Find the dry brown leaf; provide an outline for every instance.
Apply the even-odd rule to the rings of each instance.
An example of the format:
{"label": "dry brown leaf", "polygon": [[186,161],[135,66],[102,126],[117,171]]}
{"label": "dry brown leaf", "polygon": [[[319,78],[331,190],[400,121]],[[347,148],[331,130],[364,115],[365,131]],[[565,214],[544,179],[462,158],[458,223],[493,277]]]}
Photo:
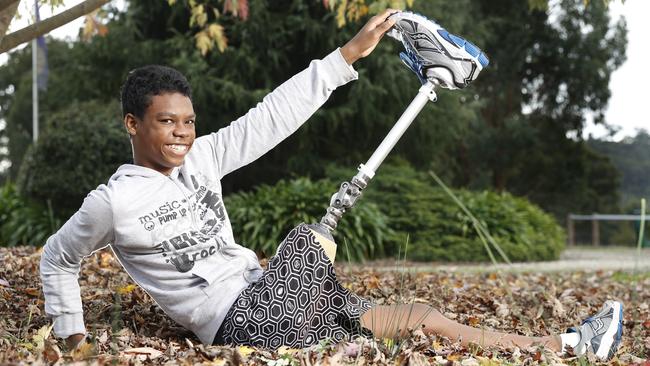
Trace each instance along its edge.
{"label": "dry brown leaf", "polygon": [[365,285],[367,289],[377,289],[380,287],[380,283],[378,277],[376,276],[369,276],[364,282]]}
{"label": "dry brown leaf", "polygon": [[135,357],[143,361],[147,359],[154,359],[159,357],[163,355],[163,352],[153,348],[147,347],[138,347],[136,348],[132,348],[126,349],[121,352],[121,356],[131,357]]}
{"label": "dry brown leaf", "polygon": [[46,340],[44,346],[43,353],[42,351],[43,357],[47,362],[51,364],[55,363],[61,358],[62,354],[60,350],[56,344],[49,340]]}
{"label": "dry brown leaf", "polygon": [[99,255],[99,266],[102,268],[107,268],[113,265],[114,263],[114,258],[111,252],[101,252]]}
{"label": "dry brown leaf", "polygon": [[470,316],[468,319],[468,323],[469,325],[474,327],[479,326],[480,322],[480,320],[479,318],[474,316]]}
{"label": "dry brown leaf", "polygon": [[428,358],[419,352],[414,352],[412,353],[411,353],[408,359],[408,365],[411,366],[426,366],[430,364],[427,359]]}
{"label": "dry brown leaf", "polygon": [[38,297],[40,296],[40,290],[39,288],[29,287],[31,288],[27,288],[23,291],[27,294],[31,296]]}
{"label": "dry brown leaf", "polygon": [[553,301],[553,308],[552,310],[553,316],[560,318],[565,318],[566,316],[566,312],[563,305],[557,298],[553,298],[552,303]]}
{"label": "dry brown leaf", "polygon": [[464,366],[479,366],[480,364],[478,360],[472,357],[471,357],[461,361],[461,365]]}
{"label": "dry brown leaf", "polygon": [[75,348],[71,353],[72,359],[75,361],[80,361],[88,359],[97,355],[97,351],[93,344],[89,343],[83,343]]}
{"label": "dry brown leaf", "polygon": [[497,308],[496,313],[498,317],[503,318],[507,317],[510,313],[510,309],[508,305],[504,303],[498,303],[498,307]]}

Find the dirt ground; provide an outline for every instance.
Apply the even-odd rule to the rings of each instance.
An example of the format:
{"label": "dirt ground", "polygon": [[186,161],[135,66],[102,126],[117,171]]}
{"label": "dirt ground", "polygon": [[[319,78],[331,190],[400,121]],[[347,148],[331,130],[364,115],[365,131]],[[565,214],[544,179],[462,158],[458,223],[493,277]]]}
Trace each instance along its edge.
{"label": "dirt ground", "polygon": [[[636,248],[626,247],[600,247],[579,246],[567,248],[561,255],[560,259],[555,261],[518,263],[493,265],[488,263],[476,264],[471,263],[465,264],[434,263],[387,261],[368,262],[361,267],[370,267],[376,270],[391,271],[408,269],[408,271],[421,272],[439,271],[444,272],[468,272],[472,273],[479,272],[503,271],[508,272],[544,272],[583,271],[634,271],[645,272],[650,271],[650,248],[642,248],[639,254]],[[352,265],[352,269],[358,265]]]}

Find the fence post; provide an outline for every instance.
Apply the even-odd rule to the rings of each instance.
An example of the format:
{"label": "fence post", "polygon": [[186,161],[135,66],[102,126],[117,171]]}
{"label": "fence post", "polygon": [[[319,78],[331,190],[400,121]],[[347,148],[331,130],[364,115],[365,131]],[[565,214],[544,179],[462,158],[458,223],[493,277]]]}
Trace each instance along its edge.
{"label": "fence post", "polygon": [[574,222],[572,218],[572,214],[569,213],[567,216],[567,227],[568,245],[570,246],[574,246],[575,244],[575,227]]}
{"label": "fence post", "polygon": [[600,244],[600,238],[599,223],[595,213],[592,217],[592,245],[595,246],[599,246]]}

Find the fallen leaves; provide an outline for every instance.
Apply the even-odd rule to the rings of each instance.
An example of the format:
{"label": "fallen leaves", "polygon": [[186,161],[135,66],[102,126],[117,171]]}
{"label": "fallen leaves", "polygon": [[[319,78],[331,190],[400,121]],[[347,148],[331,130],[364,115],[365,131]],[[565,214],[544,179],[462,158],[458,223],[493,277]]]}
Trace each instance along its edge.
{"label": "fallen leaves", "polygon": [[82,343],[73,350],[70,355],[72,360],[76,361],[87,360],[96,356],[98,352],[94,344],[90,343]]}
{"label": "fallen leaves", "polygon": [[47,362],[51,364],[56,363],[63,356],[58,346],[54,342],[50,340],[46,340],[44,346],[42,353],[43,359]]}
{"label": "fallen leaves", "polygon": [[40,296],[40,289],[32,287],[24,289],[24,291],[25,293],[31,296],[38,297]]}
{"label": "fallen leaves", "polygon": [[[285,348],[273,351],[248,347],[222,347],[202,345],[191,333],[168,318],[146,293],[133,283],[109,250],[101,251],[86,259],[80,274],[85,319],[88,332],[87,341],[71,352],[65,352],[63,342],[51,335],[51,325],[44,316],[38,269],[40,253],[32,247],[0,248],[3,265],[0,269],[0,364],[15,363],[41,363],[58,364],[78,361],[96,364],[193,364],[228,365],[243,364],[302,365],[369,364],[491,366],[507,364],[581,364],[597,361],[593,359],[562,358],[547,349],[533,347],[529,349],[464,347],[454,340],[426,335],[419,329],[412,330],[407,338],[376,342],[359,338],[351,343],[332,344],[326,342],[308,349],[300,350]],[[485,273],[377,271],[371,266],[337,267],[338,277],[345,287],[362,296],[368,297],[381,304],[418,302],[431,304],[448,317],[467,325],[526,335],[546,335],[561,332],[597,311],[606,299],[620,299],[625,303],[624,334],[619,356],[610,361],[612,365],[634,364],[647,366],[650,353],[650,274],[624,276],[609,272],[571,272],[556,274],[526,273]]]}
{"label": "fallen leaves", "polygon": [[128,285],[116,288],[116,290],[118,294],[123,295],[129,294],[134,291],[137,287],[135,284],[130,284]]}
{"label": "fallen leaves", "polygon": [[149,347],[139,347],[135,348],[129,348],[121,352],[119,356],[129,358],[136,358],[141,361],[152,360],[159,357],[163,355],[163,352],[153,348]]}

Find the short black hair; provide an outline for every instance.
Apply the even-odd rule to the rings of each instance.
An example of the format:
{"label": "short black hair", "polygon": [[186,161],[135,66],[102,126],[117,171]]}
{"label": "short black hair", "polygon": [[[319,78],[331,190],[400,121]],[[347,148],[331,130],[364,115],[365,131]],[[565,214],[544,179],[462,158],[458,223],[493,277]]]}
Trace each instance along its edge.
{"label": "short black hair", "polygon": [[143,118],[145,112],[151,102],[151,97],[167,93],[179,93],[191,99],[191,88],[185,76],[180,72],[168,66],[154,65],[148,65],[130,71],[121,89],[121,101],[123,117],[129,112],[139,118]]}

